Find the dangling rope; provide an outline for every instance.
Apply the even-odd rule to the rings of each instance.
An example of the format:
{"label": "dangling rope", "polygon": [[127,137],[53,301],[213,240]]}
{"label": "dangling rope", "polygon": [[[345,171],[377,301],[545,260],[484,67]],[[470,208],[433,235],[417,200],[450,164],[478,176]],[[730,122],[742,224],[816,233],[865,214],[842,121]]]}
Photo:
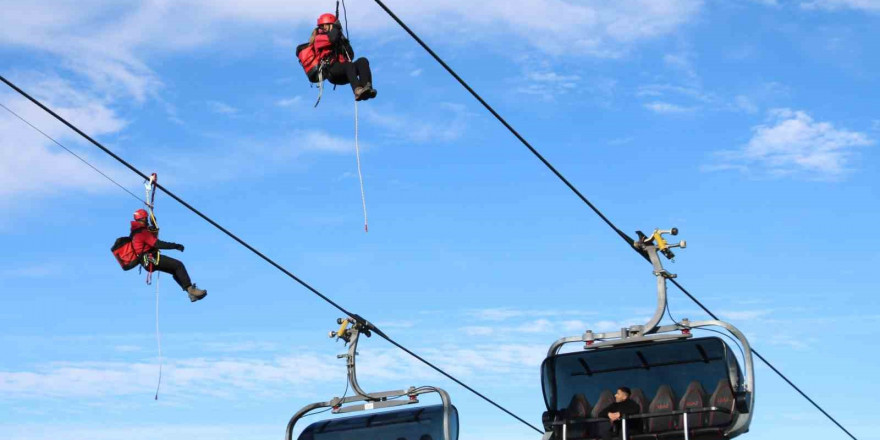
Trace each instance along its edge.
{"label": "dangling rope", "polygon": [[[358,174],[361,194],[364,217],[364,226],[365,232],[368,232],[368,220],[362,171],[360,158],[359,143],[358,102],[355,100],[355,139],[356,155]],[[344,17],[344,34],[346,39],[350,41],[350,36],[347,25],[347,12],[344,1],[344,0],[341,1]],[[338,22],[340,18],[339,16],[340,0],[337,0],[335,14]],[[353,61],[346,50],[345,55],[349,62]]]}
{"label": "dangling rope", "polygon": [[364,224],[365,232],[368,232],[368,228],[367,211],[366,207],[364,186],[361,165],[359,147],[358,106],[357,100],[355,103],[355,140],[357,165],[361,194],[364,217]]}
{"label": "dangling rope", "polygon": [[154,400],[158,400],[159,389],[161,385],[162,373],[163,360],[161,346],[161,336],[159,322],[159,286],[160,274],[157,274],[156,281],[156,335],[158,351],[158,361],[159,365],[158,372],[159,370],[158,376],[157,387],[155,395]]}

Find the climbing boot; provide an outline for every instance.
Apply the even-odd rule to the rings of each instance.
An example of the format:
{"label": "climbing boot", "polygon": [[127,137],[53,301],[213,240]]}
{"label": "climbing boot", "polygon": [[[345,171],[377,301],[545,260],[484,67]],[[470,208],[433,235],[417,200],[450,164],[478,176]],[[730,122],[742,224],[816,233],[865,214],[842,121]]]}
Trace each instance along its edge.
{"label": "climbing boot", "polygon": [[354,91],[355,99],[357,101],[361,101],[368,98],[368,91],[369,89],[365,87],[356,87]]}
{"label": "climbing boot", "polygon": [[191,302],[195,302],[202,299],[207,295],[207,291],[202,289],[197,288],[195,284],[193,284],[186,289],[189,298]]}
{"label": "climbing boot", "polygon": [[365,96],[362,100],[366,100],[374,98],[378,95],[376,90],[372,88],[372,83],[368,82],[363,86],[366,90],[365,92]]}

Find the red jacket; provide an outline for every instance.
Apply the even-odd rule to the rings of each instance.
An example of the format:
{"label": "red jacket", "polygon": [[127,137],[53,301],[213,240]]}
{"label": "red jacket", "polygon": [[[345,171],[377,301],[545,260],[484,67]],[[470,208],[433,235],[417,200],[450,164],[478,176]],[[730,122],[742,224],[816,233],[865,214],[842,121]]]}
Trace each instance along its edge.
{"label": "red jacket", "polygon": [[136,254],[141,255],[154,250],[158,241],[156,234],[150,231],[143,223],[132,221],[131,223],[132,241],[132,245]]}

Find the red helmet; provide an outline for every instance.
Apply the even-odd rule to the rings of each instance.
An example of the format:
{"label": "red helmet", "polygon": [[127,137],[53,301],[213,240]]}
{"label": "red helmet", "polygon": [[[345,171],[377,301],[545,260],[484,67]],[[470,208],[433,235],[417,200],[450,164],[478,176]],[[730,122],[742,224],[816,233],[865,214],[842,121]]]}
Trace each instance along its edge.
{"label": "red helmet", "polygon": [[318,17],[317,24],[319,26],[326,24],[332,24],[337,22],[337,17],[334,15],[330,13],[325,13]]}
{"label": "red helmet", "polygon": [[142,209],[139,209],[134,212],[134,220],[137,221],[143,221],[147,219],[148,218],[148,214],[146,210]]}

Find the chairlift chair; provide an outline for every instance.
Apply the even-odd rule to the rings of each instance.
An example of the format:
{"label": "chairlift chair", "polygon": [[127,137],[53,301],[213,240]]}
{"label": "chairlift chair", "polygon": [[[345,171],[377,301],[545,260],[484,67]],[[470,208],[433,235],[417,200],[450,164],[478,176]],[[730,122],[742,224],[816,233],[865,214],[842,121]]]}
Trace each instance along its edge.
{"label": "chairlift chair", "polygon": [[[339,330],[330,333],[330,337],[345,340],[349,351],[336,357],[346,359],[348,384],[356,395],[351,396],[335,397],[328,401],[313,403],[302,408],[289,420],[284,440],[293,440],[294,427],[300,419],[319,409],[328,408],[333,415],[364,412],[363,414],[317,421],[305,427],[296,440],[458,440],[458,413],[447,392],[437,387],[412,387],[402,390],[368,393],[359,386],[356,373],[356,360],[358,340],[361,334],[371,337],[371,331],[377,331],[373,325],[359,317],[338,319]],[[440,404],[425,406],[409,406],[419,404],[419,397],[430,393],[438,394],[441,400]],[[407,407],[381,412],[372,411],[402,406]]]}
{"label": "chairlift chair", "polygon": [[[610,402],[608,395],[623,385],[633,390],[630,398],[641,406],[641,414],[623,418],[618,438],[638,440],[698,439],[702,440],[731,439],[748,431],[753,412],[755,395],[754,367],[749,342],[737,328],[720,320],[692,321],[684,319],[671,325],[659,325],[667,306],[666,281],[676,276],[663,269],[658,253],[673,259],[672,247],[684,248],[687,243],[669,244],[663,236],[667,234],[677,235],[677,228],[667,231],[657,230],[650,236],[637,232],[639,239],[633,243],[651,262],[657,279],[658,303],[653,317],[644,325],[636,325],[611,332],[598,333],[588,330],[581,335],[562,338],[552,344],[541,367],[543,392],[547,410],[544,414],[545,440],[585,439],[595,437],[597,424],[609,421],[596,417]],[[741,350],[745,368],[744,372],[733,349],[720,337],[694,337],[691,330],[717,327],[728,332]],[[561,347],[571,343],[584,343],[583,350],[560,354]]]}

